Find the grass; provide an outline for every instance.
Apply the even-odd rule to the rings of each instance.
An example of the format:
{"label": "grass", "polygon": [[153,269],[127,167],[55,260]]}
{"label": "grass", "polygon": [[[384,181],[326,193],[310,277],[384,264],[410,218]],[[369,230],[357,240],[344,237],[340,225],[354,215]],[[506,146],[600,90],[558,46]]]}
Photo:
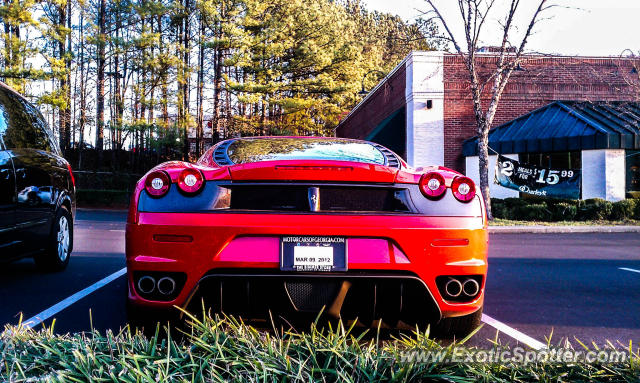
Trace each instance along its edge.
{"label": "grass", "polygon": [[512,382],[541,381],[545,382],[578,381],[593,382],[638,381],[640,370],[637,350],[629,361],[611,364],[556,363],[508,364],[486,363],[431,363],[401,362],[402,352],[409,351],[453,352],[454,347],[464,347],[464,340],[444,346],[430,339],[427,332],[416,332],[412,335],[403,335],[386,342],[380,342],[373,336],[355,335],[350,329],[339,326],[333,329],[320,330],[313,325],[304,333],[277,333],[260,331],[232,318],[206,318],[201,321],[191,317],[190,326],[178,342],[170,336],[146,336],[138,332],[134,333],[128,327],[118,333],[108,332],[102,334],[96,331],[69,335],[54,335],[52,328],[35,331],[19,327],[8,327],[0,335],[0,381],[19,382],[45,381],[50,382],[280,382],[378,382],[444,381],[449,382]]}
{"label": "grass", "polygon": [[636,220],[630,219],[617,221],[601,220],[579,221],[557,221],[553,222],[545,221],[510,220],[506,219],[495,218],[489,222],[489,226],[534,226],[532,225],[541,226],[616,226],[625,225],[636,226],[640,225],[640,220]]}

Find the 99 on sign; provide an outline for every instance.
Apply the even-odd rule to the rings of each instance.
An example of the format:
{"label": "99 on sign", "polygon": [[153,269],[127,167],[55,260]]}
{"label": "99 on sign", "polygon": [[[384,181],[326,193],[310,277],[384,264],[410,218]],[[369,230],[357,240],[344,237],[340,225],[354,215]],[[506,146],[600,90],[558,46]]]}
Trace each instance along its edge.
{"label": "99 on sign", "polygon": [[551,185],[557,184],[560,181],[560,177],[565,178],[569,178],[573,177],[574,173],[572,170],[549,170],[547,174],[547,169],[536,169],[537,175],[536,182]]}

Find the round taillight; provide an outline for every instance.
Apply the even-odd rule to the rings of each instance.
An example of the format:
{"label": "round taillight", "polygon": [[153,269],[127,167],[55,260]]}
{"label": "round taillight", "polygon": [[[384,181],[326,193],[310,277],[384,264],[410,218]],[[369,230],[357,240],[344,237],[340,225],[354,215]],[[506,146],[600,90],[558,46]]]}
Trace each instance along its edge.
{"label": "round taillight", "polygon": [[473,181],[467,177],[461,176],[455,178],[452,183],[451,187],[453,194],[455,198],[462,202],[469,202],[475,197],[476,193],[475,185]]}
{"label": "round taillight", "polygon": [[425,174],[421,177],[419,185],[422,193],[428,198],[433,199],[437,199],[442,197],[446,191],[446,187],[444,177],[439,173],[435,172],[431,172]]}
{"label": "round taillight", "polygon": [[164,196],[168,191],[171,184],[171,180],[169,176],[166,172],[162,171],[154,171],[147,176],[145,182],[145,189],[149,195],[156,198]]}
{"label": "round taillight", "polygon": [[191,168],[187,168],[182,171],[179,176],[178,181],[178,186],[183,192],[191,194],[199,192],[204,184],[204,178],[202,174],[199,170]]}

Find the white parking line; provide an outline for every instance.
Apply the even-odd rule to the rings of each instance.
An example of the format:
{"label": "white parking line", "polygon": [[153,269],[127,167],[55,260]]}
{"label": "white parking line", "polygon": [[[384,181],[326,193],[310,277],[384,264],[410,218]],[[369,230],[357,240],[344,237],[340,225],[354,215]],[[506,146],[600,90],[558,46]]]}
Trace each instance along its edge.
{"label": "white parking line", "polygon": [[33,328],[49,318],[53,316],[83,298],[118,278],[126,273],[126,267],[108,276],[88,287],[72,295],[22,323],[23,326],[29,328]]}
{"label": "white parking line", "polygon": [[[88,287],[70,296],[27,320],[22,323],[23,327],[33,328],[85,297],[115,280],[126,273],[126,267],[108,276]],[[485,314],[482,314],[482,321],[502,332],[534,349],[538,350],[545,349],[547,346],[533,338]],[[640,273],[640,271],[626,268],[619,268],[621,269]]]}
{"label": "white parking line", "polygon": [[621,267],[618,269],[632,272],[640,273],[640,270],[639,270],[628,268]]}
{"label": "white parking line", "polygon": [[539,350],[547,348],[545,344],[503,323],[492,318],[485,314],[482,314],[482,321],[502,332],[536,350]]}

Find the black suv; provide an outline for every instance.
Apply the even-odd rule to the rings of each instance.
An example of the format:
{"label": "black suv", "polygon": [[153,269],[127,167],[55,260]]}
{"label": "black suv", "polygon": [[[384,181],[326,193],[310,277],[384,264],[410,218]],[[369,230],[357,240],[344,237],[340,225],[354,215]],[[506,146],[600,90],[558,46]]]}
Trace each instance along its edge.
{"label": "black suv", "polygon": [[37,264],[47,270],[62,270],[68,264],[73,245],[73,221],[75,214],[75,183],[69,163],[64,159],[53,135],[39,110],[20,95],[0,82],[0,261],[10,261],[22,257],[33,256]]}

